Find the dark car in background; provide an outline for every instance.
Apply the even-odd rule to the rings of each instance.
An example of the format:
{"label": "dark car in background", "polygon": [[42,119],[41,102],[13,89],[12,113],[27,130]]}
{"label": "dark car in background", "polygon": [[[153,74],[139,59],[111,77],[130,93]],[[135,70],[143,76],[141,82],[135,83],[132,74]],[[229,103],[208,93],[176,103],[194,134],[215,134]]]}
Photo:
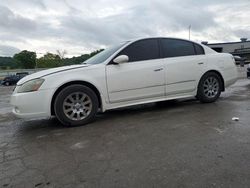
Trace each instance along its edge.
{"label": "dark car in background", "polygon": [[27,72],[20,72],[18,73],[14,74],[16,75],[11,75],[6,77],[2,80],[1,84],[7,86],[11,85],[15,85],[19,80],[28,75],[30,74]]}

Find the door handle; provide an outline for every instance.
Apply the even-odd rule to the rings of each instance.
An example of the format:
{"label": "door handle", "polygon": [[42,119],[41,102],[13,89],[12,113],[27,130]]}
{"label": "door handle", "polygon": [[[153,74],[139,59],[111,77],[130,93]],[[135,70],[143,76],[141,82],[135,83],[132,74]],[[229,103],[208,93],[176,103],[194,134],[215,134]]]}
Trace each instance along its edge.
{"label": "door handle", "polygon": [[163,70],[163,68],[159,68],[154,70],[156,72],[158,72]]}
{"label": "door handle", "polygon": [[198,65],[203,65],[205,63],[203,62],[199,62]]}

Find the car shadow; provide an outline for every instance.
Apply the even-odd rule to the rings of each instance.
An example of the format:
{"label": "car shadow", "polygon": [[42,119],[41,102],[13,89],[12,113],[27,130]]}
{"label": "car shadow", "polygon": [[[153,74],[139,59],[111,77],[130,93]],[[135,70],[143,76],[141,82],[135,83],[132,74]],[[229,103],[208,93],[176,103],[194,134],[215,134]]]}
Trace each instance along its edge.
{"label": "car shadow", "polygon": [[[98,113],[95,121],[91,123],[84,126],[79,126],[83,128],[94,127],[106,126],[103,124],[112,124],[112,120],[122,121],[122,120],[126,121],[126,118],[137,116],[139,116],[145,113],[149,113],[153,115],[158,113],[161,112],[167,112],[170,110],[181,109],[189,105],[199,105],[200,103],[198,100],[194,99],[187,99],[185,100],[175,100],[159,102],[147,104],[131,106],[107,111],[103,113]],[[19,122],[20,126],[19,131],[31,132],[37,130],[35,131],[41,130],[46,132],[47,131],[55,131],[67,129],[73,129],[77,127],[70,127],[64,126],[54,117],[51,118],[47,119],[25,120],[27,121],[21,120],[16,120]]]}
{"label": "car shadow", "polygon": [[196,99],[187,99],[183,100],[174,100],[158,102],[146,104],[138,105],[127,107],[111,110],[109,110],[103,113],[99,113],[97,116],[97,122],[105,120],[109,120],[113,118],[122,118],[122,119],[132,115],[137,116],[138,116],[145,113],[152,113],[152,115],[157,113],[160,112],[178,109],[178,108],[182,108],[186,106],[191,104],[195,104],[199,105],[201,103]]}
{"label": "car shadow", "polygon": [[48,131],[56,130],[60,130],[68,128],[64,126],[54,117],[46,119],[41,119],[23,120],[19,120],[21,119],[15,120],[18,122],[19,126],[19,131],[25,131],[42,130],[50,130]]}

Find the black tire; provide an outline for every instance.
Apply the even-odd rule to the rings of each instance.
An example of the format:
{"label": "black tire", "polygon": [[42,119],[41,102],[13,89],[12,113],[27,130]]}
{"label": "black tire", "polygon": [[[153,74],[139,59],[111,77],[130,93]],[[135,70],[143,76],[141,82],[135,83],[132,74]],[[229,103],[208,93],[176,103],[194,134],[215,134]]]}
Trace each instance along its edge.
{"label": "black tire", "polygon": [[[217,73],[213,72],[209,72],[202,76],[202,77],[199,83],[198,88],[197,94],[196,98],[201,101],[199,102],[206,103],[211,103],[216,101],[219,97],[221,93],[222,89],[223,86],[222,81],[220,77]],[[210,80],[212,82],[212,80],[214,80],[213,83],[217,82],[216,83],[218,84],[211,84],[212,85],[207,84],[210,83],[208,80]],[[209,85],[210,86],[208,88],[207,85]],[[214,86],[217,85],[217,87]],[[210,93],[210,97],[209,95]],[[218,92],[215,92],[216,91]]]}
{"label": "black tire", "polygon": [[10,83],[9,82],[5,82],[4,86],[5,85],[6,86],[10,86]]}
{"label": "black tire", "polygon": [[[63,125],[68,126],[79,126],[87,124],[91,122],[95,119],[96,114],[98,110],[98,99],[94,91],[87,87],[83,85],[76,84],[67,87],[60,91],[55,100],[54,107],[55,114],[57,118]],[[88,97],[88,101],[91,101],[91,109],[84,119],[77,119],[73,120],[72,118],[76,118],[75,116],[73,117],[68,117],[74,114],[78,115],[73,110],[71,114],[70,112],[67,114],[65,109],[67,106],[68,102],[65,100],[70,100],[67,98],[74,100],[69,96],[73,97],[75,93],[79,93],[83,96],[84,95]],[[71,105],[69,111],[74,107],[78,114],[79,111],[77,111],[75,106],[77,105]],[[84,101],[80,102],[82,106],[83,106]],[[82,112],[79,113],[83,116],[84,116]],[[80,100],[79,95],[78,96],[78,100]],[[85,110],[84,113],[86,114]]]}

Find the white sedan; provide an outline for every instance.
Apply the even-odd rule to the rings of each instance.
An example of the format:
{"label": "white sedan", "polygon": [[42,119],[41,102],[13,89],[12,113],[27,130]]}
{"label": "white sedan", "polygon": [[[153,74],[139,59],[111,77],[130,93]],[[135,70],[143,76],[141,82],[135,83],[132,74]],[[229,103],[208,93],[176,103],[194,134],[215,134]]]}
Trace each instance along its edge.
{"label": "white sedan", "polygon": [[68,66],[46,70],[25,77],[18,82],[11,98],[11,102],[14,107],[13,112],[16,116],[23,118],[35,118],[56,116],[61,123],[70,126],[74,126],[83,125],[93,120],[98,110],[103,112],[107,110],[128,106],[153,102],[192,97],[198,98],[201,102],[206,103],[213,102],[217,100],[221,93],[228,86],[234,83],[237,79],[237,72],[234,59],[232,55],[223,53],[218,53],[206,46],[186,40],[173,38],[162,38],[147,38],[129,41],[116,45],[107,49],[80,65]]}

